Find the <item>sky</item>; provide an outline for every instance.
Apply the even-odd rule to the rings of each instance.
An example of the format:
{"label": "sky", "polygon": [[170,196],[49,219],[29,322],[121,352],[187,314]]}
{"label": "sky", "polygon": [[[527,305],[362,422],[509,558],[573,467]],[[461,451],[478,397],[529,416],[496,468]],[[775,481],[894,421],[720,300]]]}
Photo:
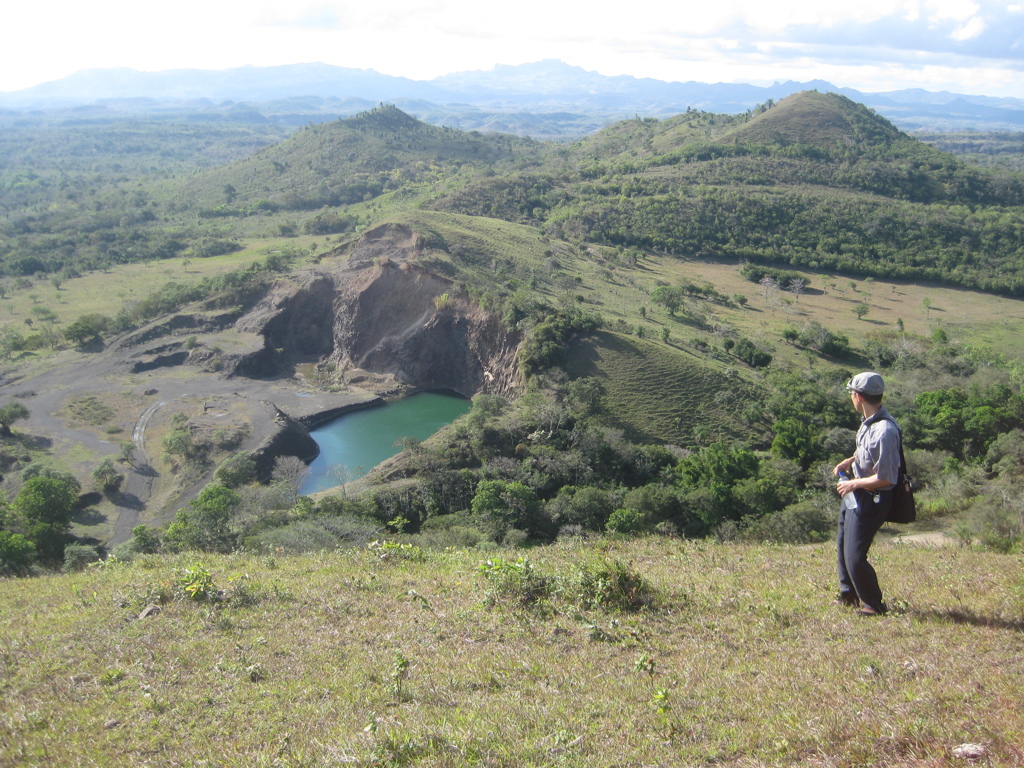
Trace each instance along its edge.
{"label": "sky", "polygon": [[872,93],[908,88],[1024,98],[1024,0],[1000,3],[965,0],[716,0],[712,2],[520,0],[514,3],[490,3],[483,0],[176,0],[38,0],[5,8],[0,35],[0,91],[18,90],[88,69],[125,67],[146,71],[187,68],[208,69],[318,62],[425,80],[444,74],[555,59],[609,76],[622,74],[671,81],[763,83],[790,80],[802,82],[818,79]]}

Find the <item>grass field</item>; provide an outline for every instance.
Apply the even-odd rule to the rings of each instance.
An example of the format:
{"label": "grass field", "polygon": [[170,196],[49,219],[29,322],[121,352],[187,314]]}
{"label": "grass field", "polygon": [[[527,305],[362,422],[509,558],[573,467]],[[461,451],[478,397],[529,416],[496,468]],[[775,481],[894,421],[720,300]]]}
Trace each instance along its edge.
{"label": "grass field", "polygon": [[603,419],[613,426],[624,429],[629,437],[644,442],[664,442],[686,445],[731,438],[748,441],[768,426],[757,413],[748,419],[743,412],[750,401],[748,384],[720,363],[710,363],[702,357],[668,344],[616,334],[603,332],[574,343],[565,370],[573,378],[592,376],[599,380],[603,388]]}
{"label": "grass field", "polygon": [[[792,766],[953,766],[956,746],[975,742],[987,751],[980,764],[1007,766],[1024,764],[1024,653],[1024,587],[1020,557],[879,541],[873,557],[893,612],[883,619],[865,619],[831,604],[834,587],[832,547],[741,546],[654,539],[629,542],[568,542],[527,553],[528,564],[494,560],[495,550],[430,552],[395,545],[301,556],[156,556],[73,575],[0,581],[0,764],[13,766],[174,765],[263,766]],[[642,608],[628,612],[613,607],[628,589]],[[186,587],[212,596],[192,601]],[[148,604],[160,611],[139,618]]]}
{"label": "grass field", "polygon": [[39,322],[33,308],[47,308],[59,318],[60,324],[66,324],[85,314],[98,314],[114,317],[127,302],[140,301],[169,282],[188,284],[244,267],[273,253],[285,249],[308,254],[312,245],[325,246],[323,237],[306,237],[262,239],[247,242],[243,249],[231,254],[207,258],[178,259],[118,265],[105,272],[99,270],[84,274],[80,277],[62,281],[58,290],[49,279],[30,278],[31,287],[18,288],[12,280],[7,281],[5,298],[0,299],[0,325],[13,325],[23,332],[28,331],[24,321],[28,319]]}

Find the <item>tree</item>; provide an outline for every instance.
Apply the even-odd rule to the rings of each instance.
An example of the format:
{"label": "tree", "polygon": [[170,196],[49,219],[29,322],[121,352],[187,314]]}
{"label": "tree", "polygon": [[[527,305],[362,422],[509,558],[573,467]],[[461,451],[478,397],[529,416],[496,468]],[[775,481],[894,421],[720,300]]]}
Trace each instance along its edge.
{"label": "tree", "polygon": [[24,350],[26,346],[26,341],[23,335],[9,326],[5,326],[0,332],[0,351],[5,357],[12,358],[15,352],[20,352]]}
{"label": "tree", "polygon": [[78,501],[76,488],[65,479],[39,475],[29,479],[19,492],[12,503],[12,507],[24,520],[27,530],[27,537],[35,546],[40,556],[47,560],[59,561],[62,557],[70,525],[71,516]]}
{"label": "tree", "polygon": [[812,425],[795,418],[788,417],[779,421],[774,425],[775,437],[771,445],[771,451],[774,455],[799,462],[802,469],[806,470],[815,459],[819,458],[821,441],[818,430]]}
{"label": "tree", "polygon": [[91,475],[103,492],[113,492],[119,489],[124,478],[116,469],[112,459],[106,457],[93,471]]}
{"label": "tree", "polygon": [[544,535],[548,533],[541,524],[541,503],[533,490],[519,482],[508,482],[501,480],[484,480],[479,483],[476,493],[471,503],[472,512],[490,522],[497,537],[501,537],[511,529],[526,531],[532,535]]}
{"label": "tree", "polygon": [[0,529],[0,574],[12,572],[17,573],[22,571],[30,565],[36,554],[36,546],[24,535]]}
{"label": "tree", "polygon": [[576,410],[585,415],[596,412],[600,407],[601,399],[604,393],[604,388],[596,377],[582,377],[566,384],[566,391],[569,402]]}
{"label": "tree", "polygon": [[189,509],[182,509],[177,512],[175,519],[168,528],[164,537],[164,542],[173,549],[198,549],[224,552],[230,550],[234,542],[229,526],[230,521],[242,498],[235,491],[217,483],[208,484],[191,503]]}
{"label": "tree", "polygon": [[11,402],[0,408],[0,436],[8,436],[12,435],[11,426],[15,421],[22,420],[29,418],[30,413],[26,406],[18,402]]}
{"label": "tree", "polygon": [[96,314],[88,314],[81,317],[66,327],[63,331],[64,337],[81,348],[89,346],[102,338],[102,334],[108,326],[109,318]]}
{"label": "tree", "polygon": [[134,468],[137,468],[133,461],[136,448],[133,441],[130,440],[120,443],[119,449],[118,461],[126,463]]}
{"label": "tree", "polygon": [[134,552],[142,554],[152,554],[160,551],[161,547],[161,541],[160,536],[157,530],[147,525],[137,525],[132,530],[131,548]]}
{"label": "tree", "polygon": [[670,286],[658,286],[651,294],[651,299],[653,303],[664,306],[669,315],[674,317],[676,312],[682,306],[684,297],[682,292],[679,288]]}
{"label": "tree", "polygon": [[852,310],[859,320],[863,319],[869,312],[869,308],[866,304],[862,303],[858,303]]}

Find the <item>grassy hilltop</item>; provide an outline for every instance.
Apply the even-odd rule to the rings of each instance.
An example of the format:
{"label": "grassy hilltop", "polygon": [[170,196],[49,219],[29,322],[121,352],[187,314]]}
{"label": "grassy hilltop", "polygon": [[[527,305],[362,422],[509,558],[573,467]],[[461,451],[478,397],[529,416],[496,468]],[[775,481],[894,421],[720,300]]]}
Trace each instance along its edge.
{"label": "grassy hilltop", "polygon": [[1020,637],[1024,622],[1024,589],[1019,560],[967,550],[880,543],[875,559],[895,612],[883,620],[866,620],[831,604],[834,563],[831,547],[742,546],[652,539],[630,542],[565,543],[528,553],[526,560],[495,552],[429,552],[392,542],[303,556],[149,556],[134,563],[41,580],[2,582],[0,763],[13,766],[162,765],[283,766],[570,766],[709,765],[954,766],[960,745],[981,744],[982,764],[1012,766],[1024,761]]}

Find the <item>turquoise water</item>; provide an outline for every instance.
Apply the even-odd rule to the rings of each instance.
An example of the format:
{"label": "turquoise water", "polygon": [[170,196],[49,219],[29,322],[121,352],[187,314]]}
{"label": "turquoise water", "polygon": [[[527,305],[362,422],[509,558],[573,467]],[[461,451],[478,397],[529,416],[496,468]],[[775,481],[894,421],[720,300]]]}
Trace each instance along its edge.
{"label": "turquoise water", "polygon": [[463,398],[435,393],[421,393],[382,406],[354,412],[340,417],[311,431],[311,435],[320,447],[320,455],[312,462],[300,488],[300,493],[305,495],[329,488],[364,475],[376,465],[400,452],[401,446],[396,447],[395,443],[405,437],[424,440],[469,410],[472,402]]}

